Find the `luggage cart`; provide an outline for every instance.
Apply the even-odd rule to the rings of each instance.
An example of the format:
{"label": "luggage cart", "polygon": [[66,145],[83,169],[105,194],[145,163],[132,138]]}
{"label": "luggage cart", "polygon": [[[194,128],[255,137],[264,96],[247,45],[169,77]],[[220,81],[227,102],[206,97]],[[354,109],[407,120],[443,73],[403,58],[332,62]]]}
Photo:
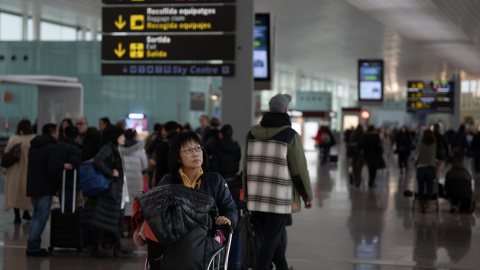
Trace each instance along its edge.
{"label": "luggage cart", "polygon": [[[228,261],[233,234],[233,230],[231,226],[229,225],[223,225],[220,227],[228,230],[228,236],[221,247],[214,252],[209,261],[208,266],[207,264],[205,270],[228,270]],[[148,256],[145,261],[144,268],[144,270],[150,270],[150,264],[149,266]],[[223,255],[223,265],[221,260]]]}

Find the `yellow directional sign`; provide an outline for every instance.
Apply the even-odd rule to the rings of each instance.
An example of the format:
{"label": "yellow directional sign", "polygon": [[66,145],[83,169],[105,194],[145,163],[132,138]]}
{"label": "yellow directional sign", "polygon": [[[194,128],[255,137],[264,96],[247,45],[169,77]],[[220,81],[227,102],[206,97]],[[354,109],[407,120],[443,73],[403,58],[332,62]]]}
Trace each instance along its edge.
{"label": "yellow directional sign", "polygon": [[130,52],[129,54],[130,58],[143,58],[144,56],[144,43],[130,43]]}
{"label": "yellow directional sign", "polygon": [[144,30],[145,24],[145,16],[140,14],[134,14],[130,16],[130,29],[133,30]]}
{"label": "yellow directional sign", "polygon": [[121,15],[119,15],[118,18],[119,19],[115,21],[115,23],[116,27],[120,30],[122,30],[125,25],[126,25],[126,21],[123,20],[123,16]]}
{"label": "yellow directional sign", "polygon": [[118,48],[114,49],[114,53],[116,54],[118,58],[120,58],[126,53],[126,49],[124,48],[122,48],[122,43],[118,43]]}

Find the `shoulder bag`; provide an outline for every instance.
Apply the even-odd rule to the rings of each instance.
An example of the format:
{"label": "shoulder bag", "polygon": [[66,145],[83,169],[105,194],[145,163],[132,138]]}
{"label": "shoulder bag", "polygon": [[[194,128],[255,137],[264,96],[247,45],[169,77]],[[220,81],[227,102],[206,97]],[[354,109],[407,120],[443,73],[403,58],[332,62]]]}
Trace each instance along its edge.
{"label": "shoulder bag", "polygon": [[10,151],[3,154],[0,165],[2,166],[0,167],[8,168],[12,166],[20,160],[21,154],[21,143],[17,143],[19,144],[14,145]]}

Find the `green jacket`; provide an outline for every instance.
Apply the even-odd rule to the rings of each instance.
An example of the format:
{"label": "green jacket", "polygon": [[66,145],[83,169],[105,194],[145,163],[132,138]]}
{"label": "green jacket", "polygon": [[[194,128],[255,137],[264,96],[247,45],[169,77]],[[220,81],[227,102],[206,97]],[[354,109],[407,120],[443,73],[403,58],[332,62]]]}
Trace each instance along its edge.
{"label": "green jacket", "polygon": [[244,200],[249,210],[282,214],[286,214],[301,211],[301,196],[306,203],[313,200],[312,190],[305,155],[300,137],[296,131],[291,128],[291,124],[287,114],[267,113],[262,120],[261,124],[252,127],[246,139],[245,148],[245,154],[243,160],[243,184]]}

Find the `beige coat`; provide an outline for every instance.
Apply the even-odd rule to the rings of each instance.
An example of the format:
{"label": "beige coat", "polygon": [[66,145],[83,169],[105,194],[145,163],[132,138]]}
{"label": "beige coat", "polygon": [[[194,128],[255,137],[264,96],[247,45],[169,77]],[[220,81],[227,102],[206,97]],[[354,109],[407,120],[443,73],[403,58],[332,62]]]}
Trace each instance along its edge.
{"label": "beige coat", "polygon": [[33,207],[31,203],[30,198],[26,196],[27,176],[28,158],[28,154],[30,146],[30,142],[35,136],[35,134],[25,135],[18,135],[14,134],[9,140],[4,152],[8,152],[15,145],[22,142],[20,161],[16,163],[6,170],[4,167],[5,173],[5,202],[4,209],[8,210],[11,208],[18,208],[24,210],[33,211]]}

